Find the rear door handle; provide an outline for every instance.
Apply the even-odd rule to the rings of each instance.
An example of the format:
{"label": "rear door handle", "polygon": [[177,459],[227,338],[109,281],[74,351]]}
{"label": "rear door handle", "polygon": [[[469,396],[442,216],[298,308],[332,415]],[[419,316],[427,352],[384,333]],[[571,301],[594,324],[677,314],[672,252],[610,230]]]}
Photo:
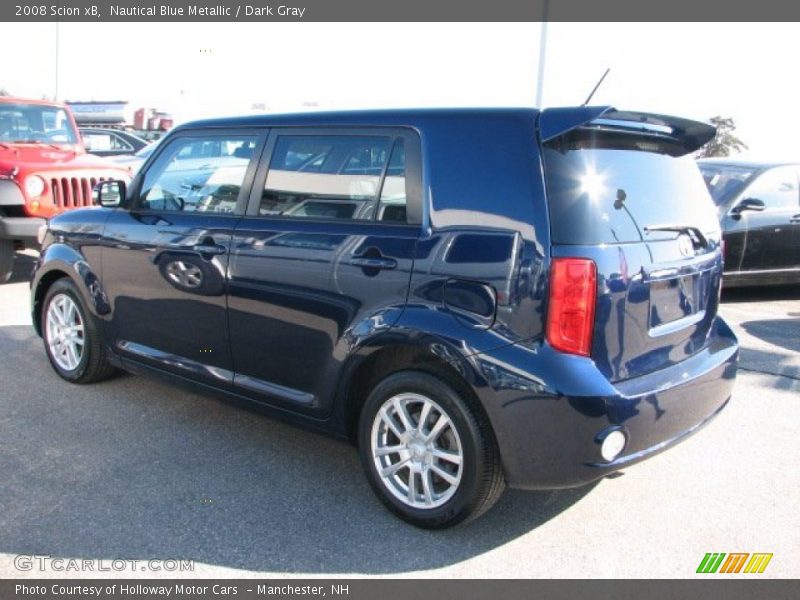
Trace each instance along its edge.
{"label": "rear door handle", "polygon": [[800,214],[799,214],[792,216],[790,219],[790,223],[800,223]]}
{"label": "rear door handle", "polygon": [[355,257],[350,260],[351,265],[363,268],[380,269],[395,269],[397,266],[397,261],[391,258],[377,257]]}

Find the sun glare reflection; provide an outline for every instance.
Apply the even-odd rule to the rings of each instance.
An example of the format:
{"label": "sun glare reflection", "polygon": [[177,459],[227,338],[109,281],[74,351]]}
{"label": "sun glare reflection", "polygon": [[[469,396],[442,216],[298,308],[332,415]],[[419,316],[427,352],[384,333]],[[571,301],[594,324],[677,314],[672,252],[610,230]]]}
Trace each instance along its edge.
{"label": "sun glare reflection", "polygon": [[605,183],[605,175],[596,171],[593,167],[587,167],[585,172],[579,177],[580,185],[580,192],[589,196],[590,200],[595,201],[599,199],[603,194],[606,188]]}

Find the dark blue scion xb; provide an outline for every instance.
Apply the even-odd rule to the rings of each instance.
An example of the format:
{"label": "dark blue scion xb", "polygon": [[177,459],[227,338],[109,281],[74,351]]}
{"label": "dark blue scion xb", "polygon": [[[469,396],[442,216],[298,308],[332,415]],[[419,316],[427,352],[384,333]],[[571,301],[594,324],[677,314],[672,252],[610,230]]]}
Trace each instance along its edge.
{"label": "dark blue scion xb", "polygon": [[199,121],[173,129],[131,182],[104,181],[95,191],[98,207],[66,212],[50,221],[31,285],[33,320],[54,370],[69,382],[101,381],[118,369],[162,376],[356,443],[372,488],[391,511],[415,525],[437,529],[479,516],[493,505],[505,487],[536,489],[580,486],[648,457],[687,437],[716,415],[729,401],[736,372],[737,340],[718,312],[722,264],[720,227],[708,192],[690,154],[714,136],[713,127],[685,119],[599,107],[543,109],[406,110],[258,116]]}

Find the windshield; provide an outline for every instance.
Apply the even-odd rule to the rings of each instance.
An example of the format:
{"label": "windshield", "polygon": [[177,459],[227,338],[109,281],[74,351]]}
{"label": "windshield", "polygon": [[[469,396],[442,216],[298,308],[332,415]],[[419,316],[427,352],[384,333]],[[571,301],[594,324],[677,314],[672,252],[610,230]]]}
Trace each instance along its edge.
{"label": "windshield", "polygon": [[755,168],[742,166],[704,163],[699,163],[698,165],[715,204],[719,206],[725,203],[739,193],[756,172]]}
{"label": "windshield", "polygon": [[558,244],[588,244],[640,242],[674,238],[675,232],[656,232],[645,228],[665,224],[679,223],[697,227],[704,233],[717,231],[719,226],[714,207],[693,159],[689,156],[674,157],[667,153],[673,151],[668,142],[631,135],[619,135],[578,130],[546,144],[543,150],[553,241]]}
{"label": "windshield", "polygon": [[0,104],[0,142],[9,143],[78,144],[78,139],[76,133],[65,109],[55,106],[18,104],[5,104]]}

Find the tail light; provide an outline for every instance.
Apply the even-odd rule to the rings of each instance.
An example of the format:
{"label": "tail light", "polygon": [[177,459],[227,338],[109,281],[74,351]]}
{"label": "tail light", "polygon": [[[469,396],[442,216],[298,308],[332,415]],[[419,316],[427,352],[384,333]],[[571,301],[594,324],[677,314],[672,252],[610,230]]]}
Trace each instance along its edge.
{"label": "tail light", "polygon": [[554,348],[562,352],[587,356],[590,354],[596,302],[596,283],[597,279],[595,263],[589,259],[579,258],[554,258],[551,264],[550,289],[546,336],[549,344]]}

